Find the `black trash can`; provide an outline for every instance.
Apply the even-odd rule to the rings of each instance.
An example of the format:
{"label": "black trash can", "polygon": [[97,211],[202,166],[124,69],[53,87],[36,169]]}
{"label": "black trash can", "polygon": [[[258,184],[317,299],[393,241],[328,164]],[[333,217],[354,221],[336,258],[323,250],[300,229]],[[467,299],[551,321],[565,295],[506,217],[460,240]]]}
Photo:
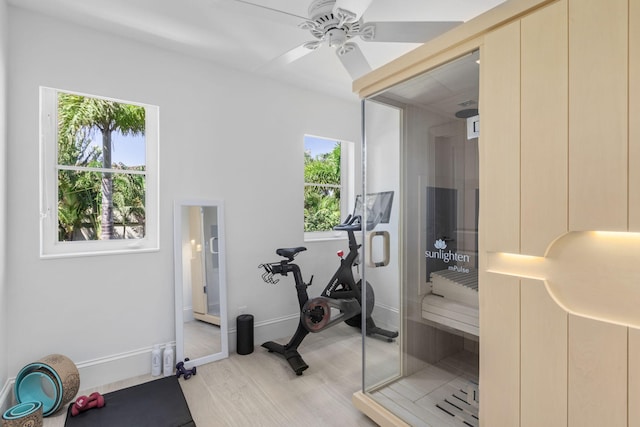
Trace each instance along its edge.
{"label": "black trash can", "polygon": [[236,350],[238,354],[243,355],[252,353],[254,349],[254,317],[250,314],[244,314],[238,316],[236,320],[237,332],[237,343]]}

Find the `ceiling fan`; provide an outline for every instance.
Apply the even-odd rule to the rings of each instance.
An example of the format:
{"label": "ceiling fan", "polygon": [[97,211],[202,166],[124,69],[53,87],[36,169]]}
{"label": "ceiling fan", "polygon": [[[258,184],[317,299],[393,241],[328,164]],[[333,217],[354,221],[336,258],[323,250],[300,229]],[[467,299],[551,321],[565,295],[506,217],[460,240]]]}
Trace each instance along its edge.
{"label": "ceiling fan", "polygon": [[[308,19],[300,23],[298,27],[309,32],[313,39],[287,52],[274,60],[271,65],[284,65],[292,62],[312,52],[325,44],[335,49],[336,54],[347,71],[354,80],[372,70],[358,44],[352,41],[357,37],[366,42],[390,42],[423,43],[461,23],[457,21],[419,22],[366,22],[361,18],[374,0],[313,0],[308,9]],[[250,3],[245,0],[237,0],[246,3]]]}

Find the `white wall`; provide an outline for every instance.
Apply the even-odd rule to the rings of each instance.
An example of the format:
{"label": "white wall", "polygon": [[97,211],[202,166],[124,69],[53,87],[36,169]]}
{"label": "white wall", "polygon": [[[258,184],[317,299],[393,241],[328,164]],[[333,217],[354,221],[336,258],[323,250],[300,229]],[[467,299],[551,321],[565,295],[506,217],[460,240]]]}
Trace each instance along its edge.
{"label": "white wall", "polygon": [[[297,314],[297,302],[292,281],[285,279],[275,286],[262,283],[258,263],[277,260],[276,247],[302,245],[303,167],[303,133],[359,142],[360,103],[338,100],[241,73],[198,60],[10,7],[8,174],[15,185],[8,189],[8,279],[9,303],[8,359],[9,375],[15,375],[22,366],[50,353],[63,353],[78,363],[149,350],[151,345],[174,340],[173,235],[172,203],[176,198],[221,199],[225,201],[229,326],[234,329],[238,306],[246,306],[258,325]],[[38,258],[38,87],[42,85],[158,105],[160,109],[160,206],[161,250],[157,253],[43,260]],[[305,279],[328,261],[335,268],[334,244],[313,244],[304,256]],[[257,331],[255,341],[278,338],[266,330]]]}
{"label": "white wall", "polygon": [[[6,208],[7,204],[6,197],[6,154],[7,134],[6,130],[7,100],[6,88],[7,78],[8,35],[7,26],[7,6],[5,0],[0,0],[0,344],[0,402],[2,402],[3,389],[7,381],[7,359],[8,355],[7,340],[7,311],[8,305],[6,295],[6,247]],[[0,404],[0,411],[4,410]]]}

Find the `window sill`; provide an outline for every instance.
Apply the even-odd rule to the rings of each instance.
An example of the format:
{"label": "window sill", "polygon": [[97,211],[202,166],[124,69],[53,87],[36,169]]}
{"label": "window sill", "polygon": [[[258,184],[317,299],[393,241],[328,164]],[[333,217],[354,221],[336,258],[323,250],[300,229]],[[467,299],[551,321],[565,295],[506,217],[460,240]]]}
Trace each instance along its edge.
{"label": "window sill", "polygon": [[78,252],[56,253],[52,253],[40,254],[40,259],[51,259],[74,258],[98,256],[123,255],[154,252],[159,252],[159,248],[155,247],[156,248],[127,248],[110,250]]}
{"label": "window sill", "polygon": [[336,232],[318,233],[318,236],[311,233],[305,233],[304,240],[305,243],[321,242],[326,241],[332,241],[347,240],[347,234],[343,231],[339,231],[341,232]]}

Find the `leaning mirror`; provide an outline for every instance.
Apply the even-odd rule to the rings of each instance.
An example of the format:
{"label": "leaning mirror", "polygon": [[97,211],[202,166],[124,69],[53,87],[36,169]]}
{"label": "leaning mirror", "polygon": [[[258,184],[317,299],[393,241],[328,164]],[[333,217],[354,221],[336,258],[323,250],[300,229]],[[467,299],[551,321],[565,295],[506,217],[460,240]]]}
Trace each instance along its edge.
{"label": "leaning mirror", "polygon": [[188,358],[185,367],[189,368],[228,357],[225,263],[224,224],[223,205],[222,201],[183,200],[175,202],[174,209],[175,276],[176,361],[183,361]]}

